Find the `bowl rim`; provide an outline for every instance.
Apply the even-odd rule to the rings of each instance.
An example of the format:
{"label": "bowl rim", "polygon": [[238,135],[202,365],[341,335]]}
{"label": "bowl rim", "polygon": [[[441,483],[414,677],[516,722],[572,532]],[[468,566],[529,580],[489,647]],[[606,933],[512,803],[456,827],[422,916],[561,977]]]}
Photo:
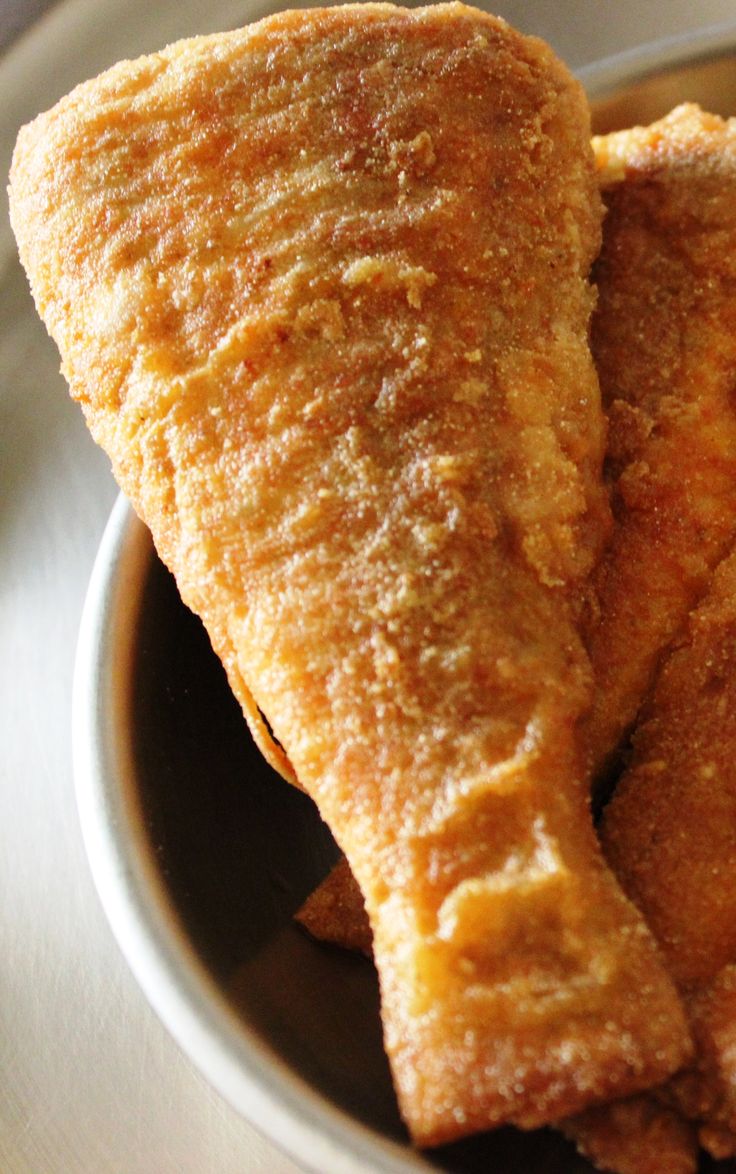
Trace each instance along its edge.
{"label": "bowl rim", "polygon": [[575,75],[585,88],[588,98],[592,101],[602,100],[623,86],[632,86],[678,66],[695,65],[731,55],[736,47],[736,19],[710,24],[696,31],[680,33],[656,39],[599,59],[575,70]]}
{"label": "bowl rim", "polygon": [[[120,684],[130,660],[139,577],[153,551],[149,533],[121,493],[111,513],[96,556],[82,614],[75,662],[72,703],[72,746],[76,799],[85,847],[95,887],[119,947],[153,1009],[187,1056],[232,1106],[302,1168],[320,1174],[402,1174],[434,1168],[423,1157],[356,1120],[348,1112],[331,1103],[299,1076],[236,1014],[178,927],[162,884],[151,861],[141,814],[122,781],[131,765],[115,733],[123,716]],[[661,39],[594,62],[575,72],[593,101],[679,66],[695,64],[728,56],[736,50],[736,20],[708,26],[700,31]]]}

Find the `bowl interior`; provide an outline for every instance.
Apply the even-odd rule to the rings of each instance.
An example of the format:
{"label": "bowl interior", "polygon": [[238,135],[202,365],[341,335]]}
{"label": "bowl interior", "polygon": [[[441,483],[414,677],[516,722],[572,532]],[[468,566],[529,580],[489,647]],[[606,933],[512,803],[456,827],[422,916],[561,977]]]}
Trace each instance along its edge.
{"label": "bowl interior", "polygon": [[[123,622],[109,588],[125,571],[132,541],[136,551],[123,632],[126,704],[111,713],[91,715],[100,735],[125,746],[129,768],[119,777],[94,780],[99,788],[123,788],[138,830],[121,825],[113,833],[122,859],[133,850],[146,858],[148,874],[169,911],[175,941],[181,942],[181,966],[193,955],[233,1014],[230,1029],[247,1048],[258,1042],[265,1054],[297,1075],[318,1096],[317,1123],[341,1122],[343,1148],[353,1122],[366,1126],[375,1169],[409,1168],[535,1174],[580,1174],[593,1168],[552,1130],[525,1135],[505,1129],[419,1156],[410,1151],[396,1108],[381,1041],[376,975],[368,960],[313,943],[293,923],[293,914],[337,858],[334,842],[309,800],[275,776],[256,750],[201,624],[182,604],[172,578],[157,559],[145,530],[129,516],[107,560],[107,604],[101,606],[96,655],[104,657],[111,629]],[[594,128],[601,132],[659,117],[680,101],[692,99],[723,115],[736,110],[736,57],[731,53],[677,65],[625,84],[610,85],[595,99]],[[294,1151],[289,1137],[274,1138]],[[310,1153],[295,1155],[310,1166]],[[396,1156],[405,1152],[407,1167]]]}
{"label": "bowl interior", "polygon": [[[628,81],[615,80],[616,68],[597,70],[595,66],[583,71],[583,79],[591,96],[593,131],[599,135],[637,125],[646,125],[662,117],[683,101],[700,104],[703,109],[726,118],[736,115],[736,55],[734,51],[734,35],[733,31],[704,38],[704,48],[693,47],[690,58],[667,67],[652,67],[645,47],[639,66],[632,60]],[[683,49],[676,44],[671,52],[682,57]],[[721,41],[721,50],[713,47]]]}

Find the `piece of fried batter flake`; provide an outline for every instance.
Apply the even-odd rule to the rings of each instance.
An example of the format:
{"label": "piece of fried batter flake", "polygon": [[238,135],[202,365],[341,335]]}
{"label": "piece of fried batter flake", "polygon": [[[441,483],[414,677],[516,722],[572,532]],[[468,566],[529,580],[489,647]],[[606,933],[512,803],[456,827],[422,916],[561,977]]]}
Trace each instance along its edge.
{"label": "piece of fried batter flake", "polygon": [[295,919],[308,933],[319,941],[332,944],[344,949],[357,951],[371,957],[373,951],[372,934],[362,894],[345,857],[342,857],[326,878],[307,899],[295,915]]}
{"label": "piece of fried batter flake", "polygon": [[681,1064],[690,1047],[681,1007],[649,933],[605,866],[591,824],[576,727],[593,688],[580,633],[587,581],[609,524],[601,475],[603,419],[586,335],[592,296],[586,277],[599,243],[600,213],[583,92],[548,48],[484,14],[456,4],[411,10],[369,4],[281,14],[241,31],[181,43],[87,83],[20,133],[12,176],[12,219],[39,310],[62,351],[64,371],[125,492],[147,523],[189,606],[201,616],[247,714],[257,705],[345,853],[366,900],[381,986],[384,1038],[403,1115],[417,1143],[433,1144],[507,1121],[531,1127],[661,1079]]}

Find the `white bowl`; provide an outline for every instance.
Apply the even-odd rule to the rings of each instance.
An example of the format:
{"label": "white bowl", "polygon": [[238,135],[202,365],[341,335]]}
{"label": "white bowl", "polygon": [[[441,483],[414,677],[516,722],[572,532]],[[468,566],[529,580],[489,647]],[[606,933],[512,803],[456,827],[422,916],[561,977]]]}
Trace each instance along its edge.
{"label": "white bowl", "polygon": [[[327,1174],[436,1170],[575,1174],[592,1168],[551,1130],[525,1135],[505,1129],[422,1155],[411,1149],[397,1113],[381,1042],[376,978],[368,961],[310,943],[293,924],[291,915],[332,864],[337,851],[309,801],[273,775],[256,750],[199,622],[182,606],[170,576],[156,559],[149,535],[121,497],[112,513],[93,571],[80,634],[74,693],[74,749],[79,811],[94,878],[117,939],[144,991],[181,1046],[230,1102],[306,1168]],[[723,115],[736,111],[736,25],[643,48],[585,69],[582,76],[594,103],[595,129],[605,131],[658,117],[682,100],[694,100]]]}

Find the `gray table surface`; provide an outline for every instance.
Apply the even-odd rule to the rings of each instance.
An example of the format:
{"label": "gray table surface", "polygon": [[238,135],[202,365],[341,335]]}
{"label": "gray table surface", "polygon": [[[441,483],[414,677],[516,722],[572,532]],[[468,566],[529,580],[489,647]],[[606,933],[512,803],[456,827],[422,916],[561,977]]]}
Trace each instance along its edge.
{"label": "gray table surface", "polygon": [[[104,459],[92,446],[58,376],[58,359],[31,310],[25,281],[14,258],[7,225],[2,225],[0,320],[0,683],[3,734],[0,752],[0,1173],[10,1174],[293,1174],[297,1167],[220,1099],[174,1044],[148,1006],[115,945],[90,880],[77,823],[70,760],[69,703],[74,646],[82,601],[94,551],[115,492]],[[6,169],[16,126],[77,81],[119,57],[153,48],[177,35],[232,25],[255,9],[247,1],[211,0],[205,7],[192,0],[61,0],[29,31],[47,0],[0,0],[0,132],[0,162]],[[733,0],[670,0],[654,4],[641,0],[508,0],[494,7],[520,28],[546,36],[573,67],[654,38],[734,18]]]}
{"label": "gray table surface", "polygon": [[0,0],[0,52],[7,48],[22,32],[31,26],[37,18],[54,4],[57,0]]}

